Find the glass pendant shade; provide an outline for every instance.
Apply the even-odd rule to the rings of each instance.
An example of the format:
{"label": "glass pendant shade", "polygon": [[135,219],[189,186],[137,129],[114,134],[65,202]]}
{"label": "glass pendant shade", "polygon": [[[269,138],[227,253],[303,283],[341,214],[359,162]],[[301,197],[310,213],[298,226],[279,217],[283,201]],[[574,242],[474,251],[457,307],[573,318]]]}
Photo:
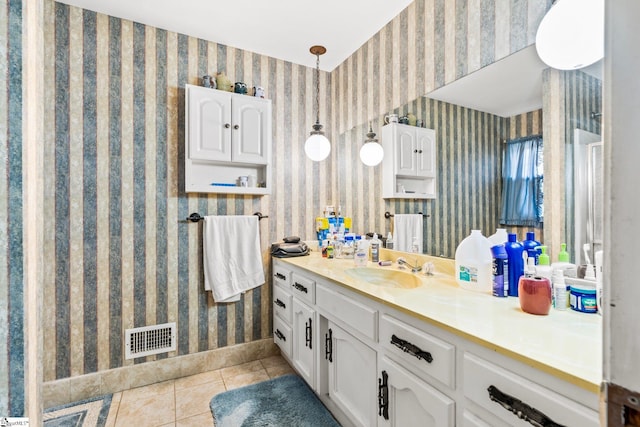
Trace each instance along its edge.
{"label": "glass pendant shade", "polygon": [[331,147],[330,142],[324,135],[316,133],[312,133],[308,138],[305,143],[304,147],[305,153],[310,160],[315,161],[321,161],[327,158],[331,151]]}
{"label": "glass pendant shade", "polygon": [[553,68],[563,70],[570,70],[582,68],[591,65],[604,57],[604,0],[557,0],[541,21],[536,36],[536,47],[538,55],[543,62]]}
{"label": "glass pendant shade", "polygon": [[384,152],[382,147],[379,143],[375,142],[367,142],[360,148],[360,158],[363,163],[368,166],[376,166],[383,160]]}

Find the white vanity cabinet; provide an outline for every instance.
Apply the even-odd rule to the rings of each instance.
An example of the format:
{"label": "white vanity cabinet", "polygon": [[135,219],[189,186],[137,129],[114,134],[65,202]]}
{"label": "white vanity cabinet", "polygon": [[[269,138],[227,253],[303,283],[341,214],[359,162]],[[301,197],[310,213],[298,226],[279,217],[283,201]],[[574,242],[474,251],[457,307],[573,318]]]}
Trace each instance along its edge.
{"label": "white vanity cabinet", "polygon": [[[185,192],[194,192],[252,194],[268,194],[271,177],[271,163],[272,108],[270,100],[192,85],[185,85]],[[238,180],[240,176],[253,176],[256,182],[253,186],[240,188]],[[254,186],[261,182],[265,183],[266,187]]]}
{"label": "white vanity cabinet", "polygon": [[313,388],[315,387],[315,371],[316,361],[314,345],[314,334],[316,329],[315,311],[302,302],[297,298],[293,298],[293,323],[292,327],[293,333],[291,360],[295,368],[307,383]]}
{"label": "white vanity cabinet", "polygon": [[382,143],[385,155],[383,161],[383,198],[409,198],[416,199],[435,198],[437,189],[436,182],[436,137],[435,130],[395,123],[391,123],[382,127]]}

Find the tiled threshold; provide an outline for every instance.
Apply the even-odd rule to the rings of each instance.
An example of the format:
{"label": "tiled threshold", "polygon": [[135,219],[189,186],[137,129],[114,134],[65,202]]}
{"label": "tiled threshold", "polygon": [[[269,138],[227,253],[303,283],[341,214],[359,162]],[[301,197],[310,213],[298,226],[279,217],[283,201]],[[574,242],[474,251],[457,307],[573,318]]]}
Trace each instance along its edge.
{"label": "tiled threshold", "polygon": [[271,338],[251,342],[193,354],[174,357],[73,377],[43,383],[43,407],[47,408],[111,393],[116,393],[149,385],[192,376],[244,364],[280,354],[279,350]]}

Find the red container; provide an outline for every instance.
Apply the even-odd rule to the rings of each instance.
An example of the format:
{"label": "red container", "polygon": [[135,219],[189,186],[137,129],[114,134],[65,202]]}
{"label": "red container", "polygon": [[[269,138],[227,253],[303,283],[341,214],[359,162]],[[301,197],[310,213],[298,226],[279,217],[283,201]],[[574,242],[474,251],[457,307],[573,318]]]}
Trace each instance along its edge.
{"label": "red container", "polygon": [[542,277],[526,277],[522,276],[519,281],[518,285],[519,299],[521,309],[525,312],[537,315],[546,315],[549,313],[552,302],[552,288],[549,279]]}

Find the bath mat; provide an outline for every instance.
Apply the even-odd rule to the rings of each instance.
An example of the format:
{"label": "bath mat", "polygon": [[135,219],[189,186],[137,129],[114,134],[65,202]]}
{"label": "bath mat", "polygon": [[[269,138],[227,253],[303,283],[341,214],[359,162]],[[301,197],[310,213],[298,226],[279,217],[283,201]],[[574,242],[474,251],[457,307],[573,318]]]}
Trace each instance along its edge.
{"label": "bath mat", "polygon": [[340,426],[304,381],[297,375],[289,374],[280,377],[229,391],[217,395],[212,398],[210,405],[216,427],[254,427],[263,426],[286,427],[336,427]]}
{"label": "bath mat", "polygon": [[50,408],[44,411],[43,420],[44,427],[104,427],[107,419],[112,399],[112,394],[97,397]]}

